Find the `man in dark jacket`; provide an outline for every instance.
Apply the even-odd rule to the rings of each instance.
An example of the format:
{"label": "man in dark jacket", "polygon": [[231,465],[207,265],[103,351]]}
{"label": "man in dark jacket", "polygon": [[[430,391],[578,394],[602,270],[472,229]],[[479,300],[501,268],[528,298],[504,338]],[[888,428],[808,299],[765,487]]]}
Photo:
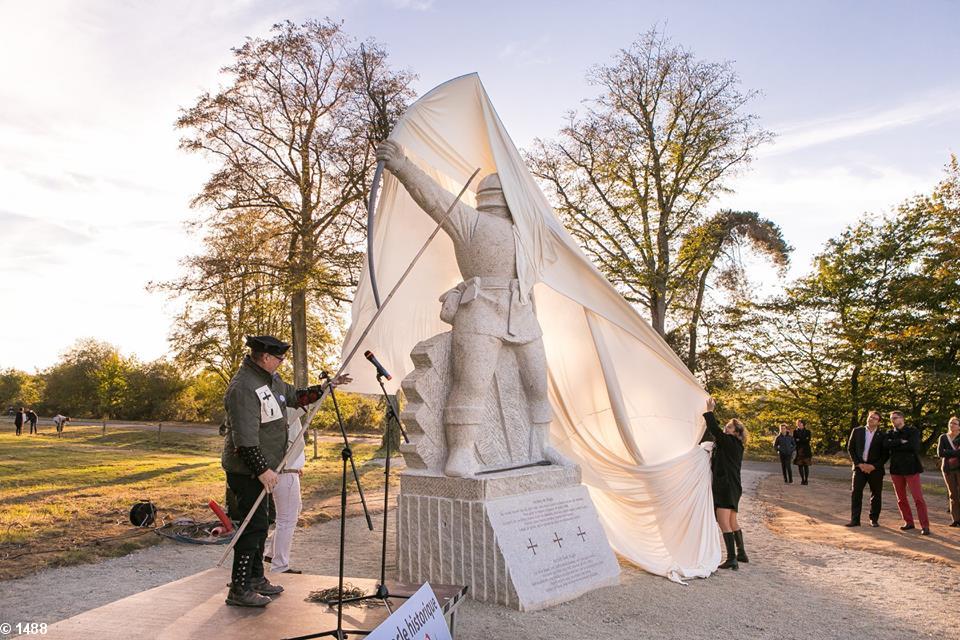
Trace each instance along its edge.
{"label": "man in dark jacket", "polygon": [[[229,514],[233,520],[244,520],[262,491],[271,492],[279,480],[278,468],[284,456],[287,443],[286,408],[306,406],[319,400],[322,389],[319,385],[298,391],[275,373],[290,345],[271,336],[249,336],[246,341],[251,351],[229,384],[225,398],[227,427],[221,461],[230,488],[236,496],[236,509]],[[261,607],[271,602],[270,596],[284,591],[281,586],[271,584],[264,575],[263,556],[268,528],[268,500],[262,500],[258,506],[248,525],[234,547],[234,556],[230,590],[226,599],[227,605]],[[333,384],[349,383],[349,377],[334,379]]]}
{"label": "man in dark jacket", "polygon": [[921,526],[921,535],[930,535],[928,513],[921,486],[920,475],[923,469],[919,454],[921,447],[920,433],[916,428],[905,425],[904,414],[899,411],[894,411],[889,414],[894,428],[886,433],[884,445],[889,457],[889,467],[898,502],[898,507],[904,521],[900,529],[905,531],[915,529],[914,520],[907,497],[907,487],[913,496]]}
{"label": "man in dark jacket", "polygon": [[783,475],[785,483],[793,483],[792,468],[791,463],[793,455],[796,450],[796,445],[793,436],[790,434],[788,425],[784,423],[780,425],[780,432],[774,442],[774,447],[779,455]]}
{"label": "man in dark jacket", "polygon": [[847,451],[853,465],[851,495],[851,519],[845,526],[852,527],[860,526],[864,486],[869,485],[871,494],[869,515],[871,526],[877,527],[882,505],[882,494],[884,471],[887,453],[884,447],[884,434],[879,428],[881,417],[878,411],[869,411],[867,425],[853,429],[848,440]]}
{"label": "man in dark jacket", "polygon": [[30,434],[38,434],[37,424],[38,420],[38,416],[33,409],[29,409],[26,413],[26,418],[29,423],[30,427]]}

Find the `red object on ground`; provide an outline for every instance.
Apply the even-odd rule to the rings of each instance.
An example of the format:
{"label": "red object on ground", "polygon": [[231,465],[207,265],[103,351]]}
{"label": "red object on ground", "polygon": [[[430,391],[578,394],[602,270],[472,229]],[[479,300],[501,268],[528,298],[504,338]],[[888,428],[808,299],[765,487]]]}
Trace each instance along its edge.
{"label": "red object on ground", "polygon": [[224,526],[227,534],[233,530],[233,524],[216,501],[211,499],[208,504],[208,505]]}

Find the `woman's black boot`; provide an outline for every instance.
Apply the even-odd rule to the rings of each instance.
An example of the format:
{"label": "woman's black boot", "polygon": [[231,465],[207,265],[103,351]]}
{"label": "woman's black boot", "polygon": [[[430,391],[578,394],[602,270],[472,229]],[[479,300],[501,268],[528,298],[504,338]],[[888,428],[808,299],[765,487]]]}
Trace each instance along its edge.
{"label": "woman's black boot", "polygon": [[737,552],[736,555],[737,561],[743,563],[748,563],[749,559],[745,551],[742,529],[733,532]]}
{"label": "woman's black boot", "polygon": [[724,532],[723,537],[727,554],[727,560],[718,566],[721,569],[727,569],[738,570],[738,561],[736,556],[734,532]]}

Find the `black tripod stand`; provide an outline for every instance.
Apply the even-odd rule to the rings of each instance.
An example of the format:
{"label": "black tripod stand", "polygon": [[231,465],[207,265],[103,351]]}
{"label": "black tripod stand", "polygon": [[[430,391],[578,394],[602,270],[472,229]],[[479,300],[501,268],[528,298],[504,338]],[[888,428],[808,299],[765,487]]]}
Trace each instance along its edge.
{"label": "black tripod stand", "polygon": [[405,598],[409,596],[391,595],[385,583],[386,575],[387,534],[389,501],[389,487],[392,451],[391,450],[392,439],[390,433],[390,426],[391,420],[397,426],[405,442],[410,442],[400,420],[398,412],[384,386],[382,374],[378,372],[377,377],[386,404],[387,418],[386,441],[386,456],[384,480],[384,502],[380,576],[378,585],[375,594],[345,599],[343,603],[350,603],[374,599],[382,600],[385,607],[392,613],[388,598],[392,597],[399,598]]}
{"label": "black tripod stand", "polygon": [[344,630],[342,622],[343,605],[347,601],[343,599],[345,543],[345,533],[347,498],[347,462],[350,461],[369,529],[373,530],[372,521],[368,512],[354,462],[352,453],[334,392],[334,386],[325,372],[322,377],[328,381],[330,395],[344,443],[341,453],[342,461],[340,515],[339,557],[337,611],[337,627],[332,630],[309,634],[291,638],[286,640],[306,640],[312,638],[332,636],[338,640],[346,640],[350,634],[357,635],[367,635],[370,630]]}

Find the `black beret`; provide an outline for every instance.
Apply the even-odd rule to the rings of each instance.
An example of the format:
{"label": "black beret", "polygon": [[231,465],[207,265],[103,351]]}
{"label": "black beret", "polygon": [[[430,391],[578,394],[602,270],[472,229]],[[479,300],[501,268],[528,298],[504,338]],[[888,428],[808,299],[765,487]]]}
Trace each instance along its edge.
{"label": "black beret", "polygon": [[290,345],[272,336],[265,335],[263,336],[247,336],[246,341],[246,345],[254,351],[267,353],[281,358],[290,347]]}

